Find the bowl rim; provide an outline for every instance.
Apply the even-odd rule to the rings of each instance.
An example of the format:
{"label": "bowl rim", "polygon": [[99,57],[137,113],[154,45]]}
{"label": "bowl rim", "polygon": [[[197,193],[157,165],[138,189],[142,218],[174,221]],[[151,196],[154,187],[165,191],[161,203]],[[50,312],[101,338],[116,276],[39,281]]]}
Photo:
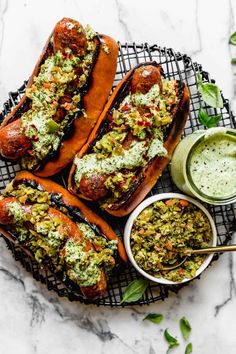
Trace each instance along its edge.
{"label": "bowl rim", "polygon": [[176,282],[168,280],[162,277],[157,278],[149,274],[139,267],[136,262],[131,251],[130,240],[131,231],[135,220],[138,216],[146,207],[155,202],[160,200],[171,199],[175,198],[180,199],[187,200],[201,209],[207,217],[210,223],[212,231],[212,239],[211,246],[217,246],[217,232],[216,227],[214,221],[212,217],[206,208],[197,200],[184,194],[178,193],[169,192],[169,193],[156,194],[146,199],[132,212],[127,221],[125,226],[124,233],[124,243],[128,257],[130,261],[136,270],[144,277],[156,283],[167,285],[175,285],[182,284],[191,280],[197,277],[207,268],[210,263],[212,259],[214,254],[209,254],[196,272],[195,276],[191,278],[185,278],[181,281]]}

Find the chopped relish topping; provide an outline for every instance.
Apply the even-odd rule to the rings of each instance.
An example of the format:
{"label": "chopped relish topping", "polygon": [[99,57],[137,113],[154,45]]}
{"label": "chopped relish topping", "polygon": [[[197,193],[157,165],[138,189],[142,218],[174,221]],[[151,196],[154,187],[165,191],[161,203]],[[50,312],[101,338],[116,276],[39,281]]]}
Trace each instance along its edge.
{"label": "chopped relish topping", "polygon": [[110,54],[110,50],[107,44],[103,44],[102,48],[103,50],[106,54]]}
{"label": "chopped relish topping", "polygon": [[64,135],[64,129],[73,115],[78,112],[83,112],[81,101],[81,96],[79,92],[85,90],[93,59],[95,50],[95,44],[93,39],[96,34],[90,27],[86,27],[86,35],[88,42],[88,46],[84,55],[77,56],[67,47],[63,52],[59,51],[47,58],[41,66],[38,74],[34,79],[31,87],[26,90],[26,95],[31,101],[31,108],[22,115],[22,132],[32,141],[32,148],[28,151],[28,155],[22,158],[22,167],[28,169],[34,169],[51,151],[57,151]]}

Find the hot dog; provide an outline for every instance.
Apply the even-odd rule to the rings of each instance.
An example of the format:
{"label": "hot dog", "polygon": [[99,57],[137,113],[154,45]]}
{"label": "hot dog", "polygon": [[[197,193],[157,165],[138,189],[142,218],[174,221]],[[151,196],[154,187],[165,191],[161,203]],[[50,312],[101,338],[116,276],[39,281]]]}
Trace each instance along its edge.
{"label": "hot dog", "polygon": [[96,34],[90,27],[83,28],[80,23],[71,19],[65,18],[57,23],[44,48],[26,88],[26,93],[19,103],[1,124],[0,133],[0,155],[6,159],[19,161],[24,169],[35,171],[36,174],[44,177],[54,175],[68,164],[85,143],[104,107],[112,85],[116,70],[116,63],[118,51],[117,43],[110,37]]}
{"label": "hot dog", "polygon": [[155,62],[146,62],[130,70],[117,87],[113,93],[86,144],[76,156],[70,172],[68,185],[71,192],[85,199],[98,201],[101,207],[111,214],[118,216],[124,216],[131,212],[144,198],[154,185],[171,158],[173,152],[179,140],[189,113],[189,92],[187,87],[183,82],[175,80],[165,80],[162,67]]}
{"label": "hot dog", "polygon": [[121,264],[125,264],[127,260],[123,245],[121,241],[107,223],[91,211],[80,201],[59,185],[50,180],[37,177],[28,172],[22,171],[15,178],[0,198],[0,232],[13,242],[17,242],[24,251],[41,264],[47,267],[68,285],[77,286],[85,297],[92,299],[103,296],[107,287],[107,280],[112,270]]}

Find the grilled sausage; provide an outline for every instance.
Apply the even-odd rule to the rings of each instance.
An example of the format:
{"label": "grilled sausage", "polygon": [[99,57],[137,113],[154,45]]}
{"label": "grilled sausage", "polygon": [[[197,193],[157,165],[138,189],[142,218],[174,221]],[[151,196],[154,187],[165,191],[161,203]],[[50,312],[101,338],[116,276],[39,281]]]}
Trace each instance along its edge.
{"label": "grilled sausage", "polygon": [[131,93],[140,93],[144,94],[148,92],[153,85],[158,84],[160,88],[160,91],[162,91],[162,80],[161,76],[162,70],[160,66],[157,67],[152,65],[145,65],[147,66],[142,66],[136,70],[132,78],[131,83]]}
{"label": "grilled sausage", "polygon": [[1,156],[10,160],[15,160],[24,156],[26,153],[31,147],[31,142],[29,138],[25,135],[22,132],[21,127],[22,129],[21,119],[19,119],[7,125],[0,129],[0,154]]}
{"label": "grilled sausage", "polygon": [[83,55],[87,47],[87,41],[84,29],[82,28],[78,22],[70,19],[64,18],[57,24],[54,30],[53,40],[54,52],[54,53],[58,51],[59,50],[63,51],[64,49],[68,47],[72,50],[74,54],[79,55]]}
{"label": "grilled sausage", "polygon": [[16,198],[12,197],[8,197],[10,198],[5,198],[0,200],[0,224],[5,225],[12,224],[13,222],[13,217],[9,212],[9,207],[11,203],[16,201]]}
{"label": "grilled sausage", "polygon": [[98,200],[108,195],[108,191],[104,183],[106,179],[106,176],[104,176],[98,173],[95,173],[90,177],[83,176],[80,183],[80,189],[84,196],[92,200]]}

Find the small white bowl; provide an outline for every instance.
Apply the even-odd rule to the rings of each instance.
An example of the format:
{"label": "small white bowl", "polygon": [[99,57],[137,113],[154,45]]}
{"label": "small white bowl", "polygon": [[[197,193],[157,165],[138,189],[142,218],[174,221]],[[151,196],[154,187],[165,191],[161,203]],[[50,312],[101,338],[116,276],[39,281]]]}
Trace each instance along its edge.
{"label": "small white bowl", "polygon": [[176,198],[186,200],[195,205],[204,212],[208,219],[210,223],[212,230],[212,239],[211,246],[217,246],[217,233],[215,225],[213,219],[206,208],[201,204],[197,201],[190,197],[182,194],[176,193],[161,193],[163,194],[158,194],[148,198],[141,203],[132,213],[129,217],[126,224],[124,232],[124,242],[127,254],[129,259],[132,264],[141,275],[146,278],[154,282],[163,284],[168,285],[172,285],[181,284],[187,282],[200,275],[207,267],[213,258],[213,254],[209,254],[206,258],[203,263],[196,272],[195,276],[192,278],[186,278],[179,282],[174,282],[166,279],[162,277],[157,278],[149,274],[140,268],[137,264],[134,258],[131,250],[130,241],[130,237],[133,224],[135,220],[142,211],[148,206],[153,203],[157,201]]}

